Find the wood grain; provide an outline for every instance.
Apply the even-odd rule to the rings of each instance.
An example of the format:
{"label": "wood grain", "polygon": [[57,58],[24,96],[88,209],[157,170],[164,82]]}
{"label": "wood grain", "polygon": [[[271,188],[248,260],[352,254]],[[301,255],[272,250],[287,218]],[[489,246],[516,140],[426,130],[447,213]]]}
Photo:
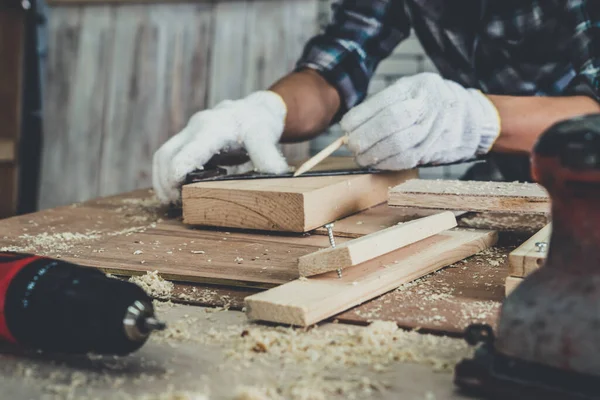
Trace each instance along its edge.
{"label": "wood grain", "polygon": [[414,280],[445,266],[465,258],[493,245],[498,237],[493,231],[448,231],[390,253],[379,259],[347,269],[341,280],[334,272],[291,282],[258,294],[247,297],[245,301],[248,319],[259,320],[303,326],[308,326],[341,312],[391,290],[407,282]]}
{"label": "wood grain", "polygon": [[306,232],[343,217],[385,202],[388,188],[417,175],[415,170],[390,173],[338,176],[310,177],[210,182],[204,182],[185,185],[182,190],[184,224],[229,227],[275,231]]}
{"label": "wood grain", "polygon": [[300,257],[298,261],[299,276],[310,276],[336,270],[349,268],[434,235],[457,226],[455,215],[451,212],[444,212],[430,216],[403,223],[347,242],[332,248],[328,248]]}
{"label": "wood grain", "polygon": [[390,190],[389,197],[389,206],[395,206],[429,208],[449,210],[478,211],[512,213],[535,213],[544,214],[550,212],[549,198],[546,191],[540,185],[531,183],[491,182],[440,180],[431,180],[415,179],[404,183]]}
{"label": "wood grain", "polygon": [[540,230],[534,235],[515,250],[509,254],[509,274],[514,277],[525,277],[542,266],[547,258],[547,251],[541,251],[540,252],[535,244],[538,242],[543,242],[547,243],[546,250],[547,250],[550,243],[550,238],[552,230],[552,224],[550,223]]}

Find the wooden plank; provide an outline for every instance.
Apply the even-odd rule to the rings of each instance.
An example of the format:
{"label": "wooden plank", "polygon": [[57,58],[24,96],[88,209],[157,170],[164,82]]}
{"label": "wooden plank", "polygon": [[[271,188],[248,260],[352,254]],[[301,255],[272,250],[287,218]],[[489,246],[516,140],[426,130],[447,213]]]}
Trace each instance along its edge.
{"label": "wooden plank", "polygon": [[412,281],[452,263],[470,256],[493,245],[498,238],[494,231],[447,231],[403,248],[372,261],[348,269],[342,278],[338,278],[335,272],[293,281],[270,290],[247,297],[245,301],[248,319],[258,320],[303,326],[309,326],[391,290],[405,283]]}
{"label": "wooden plank", "polygon": [[517,286],[521,284],[524,279],[524,278],[519,277],[509,276],[506,278],[505,285],[505,296],[508,296]]}
{"label": "wooden plank", "polygon": [[551,212],[548,194],[541,185],[530,183],[494,182],[444,180],[432,180],[414,179],[391,189],[389,195],[389,206],[395,206],[429,208],[452,210],[498,212],[513,213],[537,213],[542,214]]}
{"label": "wooden plank", "polygon": [[306,232],[342,217],[355,213],[386,201],[388,188],[416,176],[416,170],[388,173],[341,176],[307,177],[272,179],[208,182],[204,182],[184,185],[182,189],[183,215],[185,224],[255,229],[275,231]]}
{"label": "wooden plank", "polygon": [[53,10],[49,22],[49,51],[46,69],[47,71],[44,107],[44,148],[42,160],[40,198],[40,207],[45,208],[89,199],[98,195],[103,134],[104,128],[105,96],[108,86],[108,75],[111,58],[114,34],[114,29],[111,10],[104,5],[97,8],[70,8]]}
{"label": "wooden plank", "polygon": [[403,223],[347,242],[332,248],[322,249],[314,253],[308,254],[299,258],[298,267],[300,276],[310,276],[340,269],[345,269],[362,263],[447,230],[457,226],[456,218],[452,212],[445,212]]}
{"label": "wooden plank", "polygon": [[[333,232],[335,237],[340,237],[357,238],[397,225],[397,224],[432,215],[438,214],[441,210],[394,207],[390,207],[386,204],[381,204],[356,214],[351,215],[335,222],[333,226]],[[316,234],[328,235],[328,230],[322,227],[315,230]],[[457,217],[466,213],[459,211],[450,211]]]}
{"label": "wooden plank", "polygon": [[106,196],[152,185],[151,170],[153,154],[169,137],[177,133],[187,122],[189,116],[205,107],[208,69],[208,58],[212,25],[212,4],[189,5],[173,4],[148,7],[124,6],[115,8],[115,38],[111,56],[110,74],[106,98],[105,128],[103,137],[99,192]]}
{"label": "wooden plank", "polygon": [[542,266],[546,260],[547,250],[539,251],[535,243],[544,242],[549,246],[552,229],[552,224],[550,223],[543,228],[511,253],[509,256],[509,275],[516,277],[525,277]]}

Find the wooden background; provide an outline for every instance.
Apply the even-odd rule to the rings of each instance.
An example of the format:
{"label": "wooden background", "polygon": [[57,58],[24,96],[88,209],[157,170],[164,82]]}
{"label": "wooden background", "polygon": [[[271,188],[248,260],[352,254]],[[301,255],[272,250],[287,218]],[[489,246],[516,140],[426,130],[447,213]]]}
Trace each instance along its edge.
{"label": "wooden background", "polygon": [[[150,186],[152,155],[168,138],[179,131],[194,112],[214,105],[224,99],[234,99],[266,87],[292,69],[306,41],[318,31],[318,0],[221,0],[214,2],[158,4],[51,4],[48,16],[47,56],[44,95],[44,145],[39,206],[43,209]],[[299,144],[284,149],[293,159],[308,156],[308,144]]]}

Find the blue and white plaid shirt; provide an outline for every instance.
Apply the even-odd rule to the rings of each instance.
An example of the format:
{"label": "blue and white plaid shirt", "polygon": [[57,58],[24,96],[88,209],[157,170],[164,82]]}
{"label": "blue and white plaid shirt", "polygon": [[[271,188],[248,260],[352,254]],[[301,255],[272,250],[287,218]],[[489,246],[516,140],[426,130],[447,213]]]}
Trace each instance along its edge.
{"label": "blue and white plaid shirt", "polygon": [[587,95],[600,102],[600,0],[351,0],[343,0],[333,6],[333,19],[323,32],[310,40],[297,64],[298,70],[308,67],[319,71],[339,92],[342,98],[342,108],[336,119],[365,98],[370,80],[379,62],[390,54],[398,44],[408,37],[412,28],[441,75],[468,87],[480,89],[483,93],[530,96]]}

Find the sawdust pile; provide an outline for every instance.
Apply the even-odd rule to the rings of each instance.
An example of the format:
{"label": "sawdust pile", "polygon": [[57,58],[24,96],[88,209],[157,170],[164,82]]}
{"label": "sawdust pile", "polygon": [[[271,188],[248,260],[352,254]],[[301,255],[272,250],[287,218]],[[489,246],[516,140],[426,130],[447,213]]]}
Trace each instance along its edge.
{"label": "sawdust pile", "polygon": [[158,271],[149,272],[141,276],[132,276],[129,281],[138,285],[150,296],[157,299],[166,300],[171,299],[174,288],[174,283],[165,280],[159,276]]}
{"label": "sawdust pile", "polygon": [[[282,375],[297,374],[293,379],[278,380],[274,376],[274,383],[264,386],[240,386],[233,398],[237,400],[269,399],[278,400],[317,400],[338,397],[349,399],[360,399],[377,392],[383,392],[393,384],[377,378],[378,374],[391,370],[393,363],[409,362],[427,365],[438,371],[450,371],[458,361],[471,355],[471,350],[464,341],[400,330],[394,322],[375,321],[367,328],[336,324],[331,324],[309,330],[259,325],[248,323],[233,325],[220,329],[211,328],[202,332],[197,331],[204,321],[191,317],[182,319],[169,325],[165,331],[156,333],[150,340],[171,344],[173,340],[185,342],[189,341],[218,347],[224,350],[227,365],[220,366],[230,373],[255,370],[268,365],[278,365]],[[365,377],[365,370],[369,371],[376,378]]]}

